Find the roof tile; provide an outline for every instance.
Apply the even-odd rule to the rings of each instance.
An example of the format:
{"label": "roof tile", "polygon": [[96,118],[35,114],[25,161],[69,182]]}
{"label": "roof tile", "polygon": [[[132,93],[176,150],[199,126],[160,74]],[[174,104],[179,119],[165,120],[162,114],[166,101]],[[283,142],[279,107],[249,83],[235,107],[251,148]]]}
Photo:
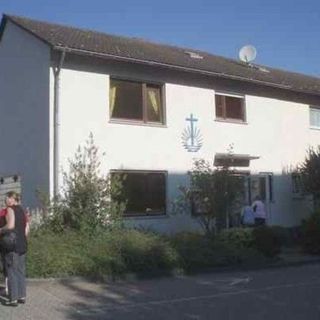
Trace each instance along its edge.
{"label": "roof tile", "polygon": [[[31,33],[52,47],[67,47],[72,50],[82,50],[89,53],[111,55],[126,59],[136,59],[143,63],[151,63],[162,64],[176,68],[186,68],[193,72],[207,73],[212,75],[252,82],[257,82],[269,86],[278,86],[289,89],[293,91],[302,92],[316,95],[320,95],[320,78],[314,77],[292,72],[285,71],[264,66],[255,65],[251,66],[240,61],[230,59],[193,49],[181,48],[173,46],[154,43],[136,38],[130,38],[111,35],[99,32],[33,20],[27,18],[8,15],[4,15],[2,24],[9,20]],[[203,59],[195,59],[185,52],[190,51],[197,53],[203,57]]]}

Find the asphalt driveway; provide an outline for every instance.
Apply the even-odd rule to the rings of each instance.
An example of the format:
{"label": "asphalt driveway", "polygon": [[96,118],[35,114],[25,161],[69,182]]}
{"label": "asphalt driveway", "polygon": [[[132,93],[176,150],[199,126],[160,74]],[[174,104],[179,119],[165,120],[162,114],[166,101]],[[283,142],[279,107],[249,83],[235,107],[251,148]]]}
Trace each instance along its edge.
{"label": "asphalt driveway", "polygon": [[301,266],[243,272],[222,272],[193,276],[109,283],[97,283],[86,281],[33,281],[28,284],[28,303],[15,308],[0,306],[0,319],[7,320],[36,320],[53,319],[57,320],[112,319],[123,320],[127,319],[172,320],[180,319],[201,320],[205,319],[234,320],[284,319],[296,320],[301,319],[320,320],[320,264],[310,264]]}

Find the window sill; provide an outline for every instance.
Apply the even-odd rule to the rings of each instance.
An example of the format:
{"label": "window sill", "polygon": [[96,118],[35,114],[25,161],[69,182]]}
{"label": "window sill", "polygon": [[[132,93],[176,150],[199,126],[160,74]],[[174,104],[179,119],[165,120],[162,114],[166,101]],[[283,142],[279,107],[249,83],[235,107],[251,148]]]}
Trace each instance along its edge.
{"label": "window sill", "polygon": [[139,126],[152,127],[163,128],[167,128],[167,124],[149,122],[145,122],[134,120],[129,120],[115,119],[111,119],[110,118],[109,123],[113,124],[128,125]]}
{"label": "window sill", "polygon": [[298,200],[296,201],[303,200],[306,198],[304,196],[300,195],[294,195],[293,197],[292,195],[292,200]]}
{"label": "window sill", "polygon": [[309,128],[312,130],[316,130],[320,131],[320,127],[310,126]]}
{"label": "window sill", "polygon": [[244,125],[248,125],[248,122],[240,120],[232,119],[227,119],[217,118],[213,121],[227,123],[237,124]]}
{"label": "window sill", "polygon": [[166,219],[170,217],[165,213],[161,214],[153,214],[148,215],[144,214],[138,215],[125,215],[123,218],[126,220],[149,220],[162,219]]}

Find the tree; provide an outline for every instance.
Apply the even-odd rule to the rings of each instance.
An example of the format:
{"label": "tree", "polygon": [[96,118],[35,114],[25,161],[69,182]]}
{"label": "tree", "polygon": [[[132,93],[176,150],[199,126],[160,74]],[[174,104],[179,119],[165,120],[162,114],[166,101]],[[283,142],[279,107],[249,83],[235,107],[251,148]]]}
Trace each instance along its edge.
{"label": "tree", "polygon": [[63,173],[64,180],[62,193],[58,198],[53,200],[52,207],[53,214],[50,218],[51,222],[59,229],[71,228],[72,229],[87,229],[94,230],[99,227],[113,224],[121,220],[125,206],[125,202],[119,202],[114,200],[122,193],[122,176],[111,177],[100,172],[99,150],[94,143],[93,135],[91,133],[84,147],[79,146],[73,160],[69,160],[69,171]]}
{"label": "tree", "polygon": [[315,207],[320,207],[320,145],[316,148],[309,148],[305,159],[298,167],[298,171],[301,175],[303,185],[305,192],[312,194],[315,202]]}
{"label": "tree", "polygon": [[190,185],[186,186],[180,187],[181,194],[176,200],[174,204],[174,212],[181,212],[192,211],[194,216],[200,224],[206,233],[213,233],[229,226],[230,213],[237,200],[242,193],[244,187],[242,178],[234,173],[230,168],[229,164],[219,167],[213,167],[206,161],[201,159],[194,161],[192,170],[188,173],[189,177]]}

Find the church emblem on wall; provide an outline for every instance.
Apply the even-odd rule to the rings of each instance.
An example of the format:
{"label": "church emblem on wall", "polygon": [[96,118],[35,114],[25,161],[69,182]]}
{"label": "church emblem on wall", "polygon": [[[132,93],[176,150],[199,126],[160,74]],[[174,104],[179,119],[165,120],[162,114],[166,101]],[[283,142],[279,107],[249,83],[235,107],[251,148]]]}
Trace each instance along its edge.
{"label": "church emblem on wall", "polygon": [[186,118],[186,120],[188,123],[188,125],[184,130],[182,134],[182,144],[185,149],[189,152],[196,152],[201,148],[202,144],[202,136],[200,132],[200,129],[196,127],[196,123],[199,119],[194,118],[193,114],[190,114],[190,117]]}

